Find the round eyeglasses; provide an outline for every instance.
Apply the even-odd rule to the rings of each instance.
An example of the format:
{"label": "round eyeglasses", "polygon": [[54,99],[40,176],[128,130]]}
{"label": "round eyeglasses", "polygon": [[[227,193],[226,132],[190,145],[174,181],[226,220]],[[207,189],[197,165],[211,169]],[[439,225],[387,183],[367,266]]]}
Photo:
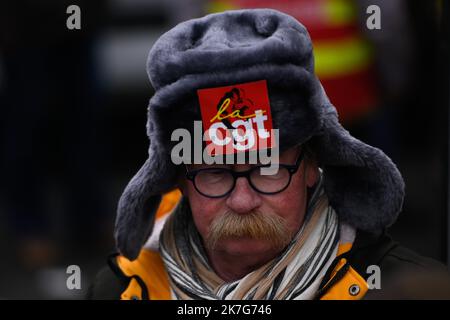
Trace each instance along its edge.
{"label": "round eyeglasses", "polygon": [[289,185],[292,179],[292,175],[297,172],[304,157],[304,150],[303,148],[294,165],[278,164],[278,170],[275,174],[265,175],[261,174],[261,168],[268,167],[271,165],[260,165],[254,166],[248,170],[244,171],[236,171],[226,168],[214,167],[191,170],[186,172],[186,178],[192,182],[196,190],[205,197],[214,198],[224,197],[231,193],[236,184],[236,180],[241,177],[245,177],[253,189],[258,192],[264,194],[271,195],[279,193],[285,190]]}

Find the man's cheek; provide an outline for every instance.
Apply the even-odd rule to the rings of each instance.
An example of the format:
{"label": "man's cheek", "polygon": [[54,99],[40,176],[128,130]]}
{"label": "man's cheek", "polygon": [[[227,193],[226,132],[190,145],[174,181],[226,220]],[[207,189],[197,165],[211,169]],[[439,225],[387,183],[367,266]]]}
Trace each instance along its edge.
{"label": "man's cheek", "polygon": [[191,205],[191,210],[198,229],[205,231],[220,211],[221,208],[207,200],[199,202],[195,202],[194,205]]}

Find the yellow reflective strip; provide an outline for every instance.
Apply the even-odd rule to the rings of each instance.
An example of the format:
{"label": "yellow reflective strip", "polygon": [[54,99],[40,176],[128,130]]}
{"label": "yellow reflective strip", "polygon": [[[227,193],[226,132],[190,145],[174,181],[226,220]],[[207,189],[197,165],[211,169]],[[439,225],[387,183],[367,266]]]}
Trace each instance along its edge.
{"label": "yellow reflective strip", "polygon": [[354,37],[343,40],[335,41],[319,41],[314,44],[315,66],[315,70],[318,77],[335,77],[341,75],[349,74],[366,68],[372,61],[372,51],[369,43],[359,38]]}
{"label": "yellow reflective strip", "polygon": [[222,12],[228,10],[239,9],[238,6],[237,6],[230,1],[208,1],[206,5],[206,12],[209,13],[215,13]]}
{"label": "yellow reflective strip", "polygon": [[354,1],[350,0],[329,0],[324,3],[324,10],[327,23],[332,26],[337,26],[351,24],[357,22],[357,10]]}

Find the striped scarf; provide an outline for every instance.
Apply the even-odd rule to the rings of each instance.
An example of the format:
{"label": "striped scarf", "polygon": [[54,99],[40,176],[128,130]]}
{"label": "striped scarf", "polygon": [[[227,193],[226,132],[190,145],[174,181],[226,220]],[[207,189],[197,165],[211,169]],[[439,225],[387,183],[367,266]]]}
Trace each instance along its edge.
{"label": "striped scarf", "polygon": [[178,206],[165,223],[160,239],[160,252],[169,275],[171,290],[173,299],[231,299],[236,300],[249,299],[265,299],[296,300],[313,299],[320,283],[328,268],[336,255],[339,240],[338,221],[337,215],[330,205],[320,182],[309,202],[304,224],[288,246],[283,251],[280,255],[237,281],[231,282],[225,282],[214,271],[210,265],[199,234],[193,222],[188,202],[183,197]]}

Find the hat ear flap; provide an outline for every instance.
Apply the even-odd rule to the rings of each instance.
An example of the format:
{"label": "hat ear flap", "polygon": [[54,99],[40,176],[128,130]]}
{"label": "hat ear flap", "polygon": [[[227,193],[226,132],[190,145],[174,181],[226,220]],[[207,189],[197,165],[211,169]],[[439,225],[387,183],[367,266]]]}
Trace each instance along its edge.
{"label": "hat ear flap", "polygon": [[335,112],[328,112],[324,124],[324,129],[321,135],[314,138],[312,147],[317,151],[320,164],[323,170],[324,178],[324,187],[331,204],[341,219],[356,228],[365,231],[377,233],[395,222],[402,207],[404,196],[404,181],[399,171],[391,159],[380,150],[364,143],[350,135],[339,123]]}
{"label": "hat ear flap", "polygon": [[[115,235],[116,245],[120,253],[131,261],[137,258],[143,245],[145,244],[153,229],[156,213],[161,201],[162,196],[158,194],[145,199],[137,197],[133,199],[133,193],[127,188],[119,202],[119,207],[115,227]],[[137,203],[134,207],[130,203]]]}
{"label": "hat ear flap", "polygon": [[404,194],[404,188],[403,183],[396,169],[391,169],[383,163],[376,160],[377,154],[366,159],[369,165],[363,167],[349,166],[345,167],[333,166],[325,166],[324,171],[324,185],[325,191],[329,198],[330,203],[339,215],[343,222],[347,223],[358,229],[374,233],[378,233],[395,222],[402,207]]}
{"label": "hat ear flap", "polygon": [[116,245],[121,254],[131,260],[133,260],[137,258],[142,247],[149,236],[153,228],[155,216],[161,200],[161,190],[155,190],[155,186],[162,186],[161,179],[164,175],[168,177],[167,167],[155,167],[154,164],[157,163],[153,157],[149,157],[144,164],[128,184],[119,200],[115,225],[115,235]]}

